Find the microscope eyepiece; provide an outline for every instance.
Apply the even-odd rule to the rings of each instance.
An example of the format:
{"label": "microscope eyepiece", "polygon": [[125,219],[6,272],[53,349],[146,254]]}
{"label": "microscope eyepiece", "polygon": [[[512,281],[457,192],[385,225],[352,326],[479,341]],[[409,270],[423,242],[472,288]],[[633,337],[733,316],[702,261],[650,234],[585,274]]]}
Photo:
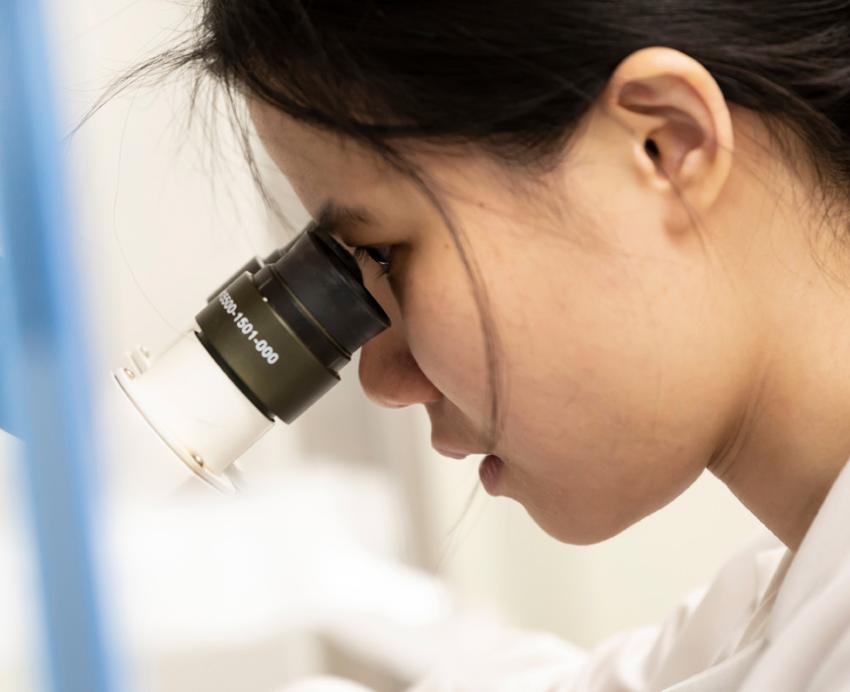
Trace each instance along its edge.
{"label": "microscope eyepiece", "polygon": [[364,287],[360,268],[350,253],[325,231],[311,224],[274,262],[269,262],[255,274],[255,284],[273,308],[283,316],[288,316],[296,333],[322,362],[327,368],[337,369],[350,359],[351,354],[389,325],[389,319],[379,305]]}
{"label": "microscope eyepiece", "polygon": [[288,244],[263,258],[253,257],[210,296],[206,306],[195,316],[196,328],[191,329],[158,358],[150,359],[143,348],[130,356],[137,370],[119,369],[113,375],[152,427],[195,472],[211,482],[245,451],[279,418],[289,424],[339,381],[339,372],[357,349],[391,325],[388,316],[365,287],[358,263],[327,229],[312,222]]}

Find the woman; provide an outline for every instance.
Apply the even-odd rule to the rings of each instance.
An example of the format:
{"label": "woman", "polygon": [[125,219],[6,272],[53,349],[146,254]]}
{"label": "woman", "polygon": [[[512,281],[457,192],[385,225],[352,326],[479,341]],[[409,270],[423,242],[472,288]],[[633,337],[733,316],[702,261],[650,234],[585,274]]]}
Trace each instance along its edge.
{"label": "woman", "polygon": [[661,626],[622,634],[585,653],[528,634],[436,671],[415,690],[831,690],[850,689],[850,281],[850,12],[847,0],[692,0],[611,2],[576,0],[379,2],[207,0],[194,43],[165,56],[160,66],[199,66],[245,105],[265,147],[312,215],[336,222],[338,237],[361,257],[369,288],[392,318],[393,326],[364,347],[360,362],[361,385],[374,401],[393,408],[422,403],[431,417],[433,446],[448,456],[488,453],[479,471],[486,491],[520,502],[544,531],[566,543],[589,544],[608,538],[671,501],[709,468],[775,536],[748,546],[731,560],[704,594],[683,604]]}

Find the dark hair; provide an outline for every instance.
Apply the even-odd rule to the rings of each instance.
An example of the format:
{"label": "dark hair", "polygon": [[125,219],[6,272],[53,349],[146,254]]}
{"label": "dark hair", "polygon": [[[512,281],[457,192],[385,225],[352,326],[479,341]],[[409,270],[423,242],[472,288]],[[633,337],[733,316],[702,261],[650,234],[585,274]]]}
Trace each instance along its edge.
{"label": "dark hair", "polygon": [[761,114],[787,153],[800,140],[825,194],[850,190],[850,4],[845,0],[534,0],[426,0],[396,3],[377,0],[203,0],[192,40],[140,66],[124,80],[124,84],[154,68],[198,67],[195,95],[205,75],[224,87],[231,100],[248,92],[302,122],[355,139],[381,155],[393,167],[412,178],[435,205],[451,233],[471,280],[485,332],[492,407],[488,440],[494,440],[501,423],[495,357],[497,341],[480,275],[465,251],[462,234],[423,173],[406,160],[397,142],[406,139],[439,145],[472,144],[511,170],[544,171],[558,161],[577,123],[604,88],[615,66],[633,51],[650,46],[669,46],[697,59],[714,76],[727,100]]}

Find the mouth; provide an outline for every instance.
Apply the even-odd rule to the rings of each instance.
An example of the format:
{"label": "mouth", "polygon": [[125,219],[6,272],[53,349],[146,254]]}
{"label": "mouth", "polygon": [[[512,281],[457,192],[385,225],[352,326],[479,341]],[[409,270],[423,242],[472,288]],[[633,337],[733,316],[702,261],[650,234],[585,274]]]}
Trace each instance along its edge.
{"label": "mouth", "polygon": [[440,454],[447,457],[455,459],[463,459],[472,452],[465,452],[457,450],[450,449],[436,445],[432,445],[435,450]]}
{"label": "mouth", "polygon": [[[498,488],[504,465],[504,461],[499,457],[493,454],[489,454],[485,452],[486,456],[482,460],[479,465],[479,477],[482,485],[488,494],[495,496],[500,494]],[[451,448],[438,442],[432,441],[432,446],[440,455],[455,459],[463,459],[474,452],[460,450]]]}

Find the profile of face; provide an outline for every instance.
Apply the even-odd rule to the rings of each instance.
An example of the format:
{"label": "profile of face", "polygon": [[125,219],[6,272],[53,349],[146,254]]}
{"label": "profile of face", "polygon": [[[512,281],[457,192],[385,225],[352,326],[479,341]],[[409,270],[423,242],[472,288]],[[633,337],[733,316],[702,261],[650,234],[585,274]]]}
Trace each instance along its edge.
{"label": "profile of face", "polygon": [[[308,211],[316,216],[326,203],[362,209],[368,220],[343,227],[338,236],[347,246],[372,246],[391,259],[390,275],[383,278],[370,258],[360,259],[366,285],[392,319],[392,326],[362,348],[359,373],[364,390],[373,401],[391,408],[423,403],[432,422],[432,443],[440,452],[493,453],[503,461],[488,491],[518,501],[548,534],[566,543],[587,544],[608,538],[672,500],[696,479],[727,440],[752,362],[746,294],[723,262],[740,238],[712,230],[734,227],[736,217],[729,210],[742,204],[734,178],[731,110],[709,72],[688,56],[668,48],[647,48],[632,54],[615,69],[603,94],[584,117],[557,166],[529,182],[529,172],[511,170],[472,147],[448,149],[410,144],[405,153],[423,169],[461,232],[462,254],[440,214],[417,186],[363,146],[296,121],[257,99],[250,102],[251,117],[263,144]],[[492,407],[483,319],[495,333],[502,425],[494,449],[484,435]],[[489,314],[483,316],[470,279],[470,269],[479,274]],[[702,233],[693,226],[694,214],[702,221]]]}

